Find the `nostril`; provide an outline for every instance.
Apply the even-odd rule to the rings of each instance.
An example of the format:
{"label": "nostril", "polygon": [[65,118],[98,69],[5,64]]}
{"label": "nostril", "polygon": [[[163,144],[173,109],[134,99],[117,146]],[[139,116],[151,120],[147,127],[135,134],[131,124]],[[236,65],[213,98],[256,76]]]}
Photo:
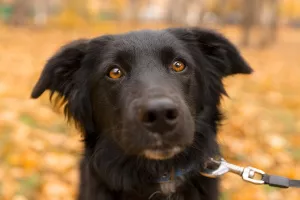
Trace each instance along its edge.
{"label": "nostril", "polygon": [[152,132],[154,132],[162,134],[172,130],[173,129],[177,127],[177,124],[180,113],[176,105],[171,99],[167,98],[151,98],[144,103],[144,102],[138,107],[137,114],[138,119],[141,124],[147,129]]}
{"label": "nostril", "polygon": [[168,120],[175,120],[178,116],[178,110],[176,109],[167,109],[165,114],[165,118]]}
{"label": "nostril", "polygon": [[147,123],[153,123],[155,122],[157,118],[155,112],[151,111],[149,111],[145,113],[144,114],[142,118],[142,122]]}

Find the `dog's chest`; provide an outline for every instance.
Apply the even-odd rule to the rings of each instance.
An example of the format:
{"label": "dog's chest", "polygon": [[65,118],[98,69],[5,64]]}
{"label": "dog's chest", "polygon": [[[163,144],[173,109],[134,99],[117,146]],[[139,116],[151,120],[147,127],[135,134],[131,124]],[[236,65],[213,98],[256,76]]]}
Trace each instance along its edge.
{"label": "dog's chest", "polygon": [[177,192],[178,192],[179,188],[183,186],[185,181],[184,178],[181,178],[176,180],[164,182],[159,183],[160,188],[160,192],[165,195],[171,195]]}
{"label": "dog's chest", "polygon": [[[151,186],[145,188],[146,190],[142,193],[145,193],[141,196],[137,194],[129,193],[131,194],[125,193],[122,199],[123,200],[185,200],[185,182],[183,178],[182,178],[174,180],[157,183],[157,185],[153,187]],[[190,200],[189,198],[186,200]]]}
{"label": "dog's chest", "polygon": [[183,200],[185,198],[181,197],[182,195],[182,188],[183,188],[185,183],[185,179],[182,177],[180,177],[175,180],[167,181],[158,183],[159,186],[157,191],[153,191],[147,199],[152,200],[165,200],[165,199],[169,200],[176,199],[176,200],[181,199]]}

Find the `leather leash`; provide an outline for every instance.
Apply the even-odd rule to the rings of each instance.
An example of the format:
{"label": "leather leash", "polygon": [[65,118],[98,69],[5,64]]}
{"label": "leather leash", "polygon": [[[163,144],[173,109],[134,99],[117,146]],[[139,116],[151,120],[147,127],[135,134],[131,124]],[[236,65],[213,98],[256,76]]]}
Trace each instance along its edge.
{"label": "leather leash", "polygon": [[212,178],[216,178],[221,176],[229,172],[236,174],[242,177],[243,180],[251,183],[260,185],[265,184],[274,187],[283,188],[287,188],[291,187],[300,188],[300,180],[295,180],[280,176],[267,174],[263,171],[262,170],[251,167],[243,167],[236,165],[233,164],[226,161],[222,158],[218,160],[211,158],[211,159],[208,163],[206,168],[201,172],[200,173],[204,176]]}

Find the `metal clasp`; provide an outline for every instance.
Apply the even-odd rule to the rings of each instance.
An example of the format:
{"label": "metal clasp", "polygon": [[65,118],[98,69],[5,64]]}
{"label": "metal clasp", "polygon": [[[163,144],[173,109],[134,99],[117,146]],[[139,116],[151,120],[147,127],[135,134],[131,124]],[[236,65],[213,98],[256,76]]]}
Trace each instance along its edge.
{"label": "metal clasp", "polygon": [[[243,180],[247,181],[254,184],[262,184],[266,183],[262,180],[262,176],[266,173],[264,171],[251,167],[245,167],[243,171],[242,176]],[[259,174],[261,177],[261,179],[256,179],[254,178],[256,174]]]}
{"label": "metal clasp", "polygon": [[[242,179],[248,182],[255,184],[264,184],[264,181],[262,180],[262,176],[266,173],[261,170],[251,167],[243,167],[239,166],[229,163],[222,158],[220,160],[216,160],[212,158],[211,158],[207,165],[206,169],[204,171],[200,172],[202,175],[207,177],[214,178],[221,176],[229,172],[236,174],[242,177]],[[261,176],[261,179],[256,179],[254,178],[257,174]]]}

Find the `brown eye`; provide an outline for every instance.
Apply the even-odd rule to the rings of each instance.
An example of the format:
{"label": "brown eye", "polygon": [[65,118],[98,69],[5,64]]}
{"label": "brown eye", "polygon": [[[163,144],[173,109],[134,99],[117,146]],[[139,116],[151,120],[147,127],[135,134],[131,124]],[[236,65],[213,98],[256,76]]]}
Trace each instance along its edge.
{"label": "brown eye", "polygon": [[186,67],[184,63],[180,61],[176,61],[174,62],[173,62],[172,66],[171,66],[173,71],[178,72],[179,72],[183,71]]}
{"label": "brown eye", "polygon": [[122,77],[123,75],[122,71],[118,68],[116,67],[115,67],[111,69],[108,74],[108,77],[112,79],[118,79]]}

